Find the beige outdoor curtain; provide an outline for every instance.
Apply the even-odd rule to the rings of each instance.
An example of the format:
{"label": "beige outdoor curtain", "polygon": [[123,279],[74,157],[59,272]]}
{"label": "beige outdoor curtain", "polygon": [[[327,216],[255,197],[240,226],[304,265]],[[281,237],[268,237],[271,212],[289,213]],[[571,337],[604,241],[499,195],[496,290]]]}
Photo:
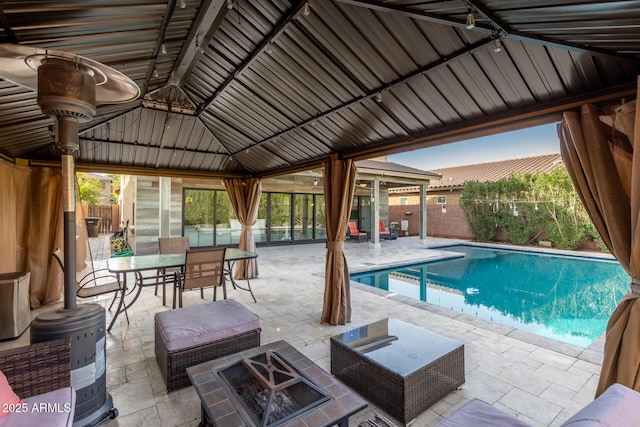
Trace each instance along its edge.
{"label": "beige outdoor curtain", "polygon": [[634,143],[640,141],[640,108],[636,107],[637,99],[609,111],[600,111],[592,105],[583,105],[581,113],[573,112],[564,113],[559,129],[562,156],[574,184],[593,222],[607,246],[630,276],[630,291],[617,307],[608,323],[601,375],[596,393],[596,397],[604,392],[612,383],[619,383],[640,391],[640,178],[640,150],[634,150]]}
{"label": "beige outdoor curtain", "polygon": [[[256,249],[252,228],[255,224],[257,220],[259,204],[262,192],[262,187],[259,179],[251,178],[245,179],[226,179],[223,181],[236,216],[242,227],[239,243],[239,249],[255,253]],[[235,274],[235,279],[248,279],[257,277],[259,275],[257,257],[249,260],[239,260],[236,265]]]}
{"label": "beige outdoor curtain", "polygon": [[54,249],[63,244],[63,229],[61,199],[61,175],[59,170],[48,168],[18,166],[11,163],[0,160],[0,233],[4,242],[0,247],[0,273],[17,272],[30,272],[30,308],[36,308],[60,300],[62,288],[62,273],[57,269],[53,269],[51,255]]}
{"label": "beige outdoor curtain", "polygon": [[349,271],[343,247],[355,189],[356,168],[352,160],[343,160],[333,159],[324,163],[324,188],[327,235],[327,249],[325,273],[325,284],[323,308],[321,321],[336,325],[343,325],[351,321],[351,311]]}

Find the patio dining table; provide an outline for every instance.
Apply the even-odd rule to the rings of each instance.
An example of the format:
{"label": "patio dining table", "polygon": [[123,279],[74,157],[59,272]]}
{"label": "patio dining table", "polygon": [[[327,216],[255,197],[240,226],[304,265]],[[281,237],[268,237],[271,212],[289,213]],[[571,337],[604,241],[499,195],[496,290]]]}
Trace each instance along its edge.
{"label": "patio dining table", "polygon": [[[127,290],[127,273],[134,273],[136,279],[134,285],[126,295],[133,295],[131,302],[123,302],[120,309],[115,313],[107,330],[111,330],[119,314],[133,305],[139,297],[143,287],[158,284],[157,280],[161,278],[166,284],[167,279],[164,275],[160,277],[156,274],[144,277],[143,272],[148,271],[157,271],[167,269],[183,268],[185,264],[185,253],[175,253],[173,254],[160,254],[138,255],[111,258],[107,260],[107,267],[110,272],[116,274],[122,282],[122,286]],[[233,287],[250,292],[254,302],[257,302],[251,288],[249,279],[246,279],[247,283],[246,287],[240,285],[233,277],[233,267],[238,260],[257,258],[258,253],[246,251],[235,248],[227,248],[225,252],[225,261],[227,265],[224,276],[228,276]],[[226,283],[226,277],[223,283],[223,294],[225,299],[227,298]],[[150,281],[145,285],[145,280]]]}

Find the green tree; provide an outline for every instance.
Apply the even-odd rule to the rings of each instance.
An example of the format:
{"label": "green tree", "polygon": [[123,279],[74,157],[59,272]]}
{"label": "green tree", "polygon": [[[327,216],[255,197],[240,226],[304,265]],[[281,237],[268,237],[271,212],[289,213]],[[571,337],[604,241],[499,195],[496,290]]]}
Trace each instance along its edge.
{"label": "green tree", "polygon": [[118,202],[118,196],[114,191],[116,187],[120,187],[120,183],[121,175],[117,174],[109,174],[107,175],[111,180],[111,203],[113,204],[117,204]]}
{"label": "green tree", "polygon": [[77,173],[76,176],[78,184],[80,199],[81,202],[89,205],[90,206],[98,206],[102,192],[102,189],[100,180],[96,178],[88,176],[86,173]]}

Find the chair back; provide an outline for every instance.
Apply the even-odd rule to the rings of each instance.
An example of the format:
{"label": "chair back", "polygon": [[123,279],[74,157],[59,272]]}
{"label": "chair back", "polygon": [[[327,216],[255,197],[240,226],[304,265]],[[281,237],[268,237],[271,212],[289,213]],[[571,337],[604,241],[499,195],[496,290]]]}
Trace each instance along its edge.
{"label": "chair back", "polygon": [[356,235],[358,234],[358,230],[355,221],[349,221],[348,224],[349,229],[349,233],[352,235]]}
{"label": "chair back", "polygon": [[189,238],[187,237],[170,237],[168,238],[158,238],[159,246],[159,253],[162,254],[183,253],[190,249]]}
{"label": "chair back", "polygon": [[184,290],[216,286],[222,285],[224,278],[224,261],[226,248],[214,248],[187,250],[185,260],[185,269],[183,287]]}
{"label": "chair back", "polygon": [[64,254],[62,249],[60,248],[56,248],[52,255],[55,258],[64,273]]}

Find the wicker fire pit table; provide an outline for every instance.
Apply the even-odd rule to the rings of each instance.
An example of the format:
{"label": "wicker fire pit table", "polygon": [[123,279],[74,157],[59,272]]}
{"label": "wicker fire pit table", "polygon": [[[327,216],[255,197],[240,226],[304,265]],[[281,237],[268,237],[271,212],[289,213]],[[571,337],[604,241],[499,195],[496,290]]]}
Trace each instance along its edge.
{"label": "wicker fire pit table", "polygon": [[406,424],[432,405],[462,385],[465,381],[464,364],[464,348],[463,344],[393,318],[388,318],[331,337],[331,373],[376,405],[397,419]]}

